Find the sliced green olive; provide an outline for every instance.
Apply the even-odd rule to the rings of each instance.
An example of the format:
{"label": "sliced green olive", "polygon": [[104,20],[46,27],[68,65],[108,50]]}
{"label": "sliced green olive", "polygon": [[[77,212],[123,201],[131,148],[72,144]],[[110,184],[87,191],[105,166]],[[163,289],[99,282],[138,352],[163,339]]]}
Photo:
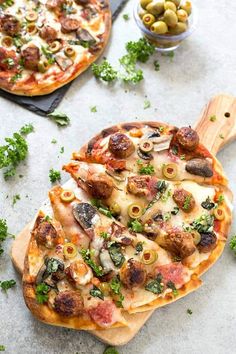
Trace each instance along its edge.
{"label": "sliced green olive", "polygon": [[140,0],[140,4],[143,9],[145,9],[148,4],[152,2],[152,0]]}
{"label": "sliced green olive", "polygon": [[164,20],[166,24],[170,27],[174,27],[176,26],[178,22],[178,18],[175,12],[169,9],[167,9],[164,14]]}
{"label": "sliced green olive", "polygon": [[70,258],[74,258],[77,254],[77,247],[72,243],[66,243],[63,247],[63,251],[65,258],[70,259]]}
{"label": "sliced green olive", "polygon": [[142,19],[144,25],[149,27],[150,26],[155,22],[155,16],[151,14],[148,13],[144,15]]}
{"label": "sliced green olive", "polygon": [[151,31],[157,34],[164,34],[168,32],[168,28],[167,24],[163,21],[158,21],[153,23],[150,29]]}
{"label": "sliced green olive", "polygon": [[181,9],[179,10],[178,10],[176,14],[177,14],[178,20],[181,22],[186,22],[188,18],[188,15],[186,11],[182,9]]}
{"label": "sliced green olive", "polygon": [[38,70],[39,72],[44,73],[48,70],[49,66],[49,64],[47,60],[40,60],[38,64]]}
{"label": "sliced green olive", "polygon": [[100,290],[101,290],[104,295],[105,296],[109,296],[110,292],[110,288],[109,283],[105,282],[101,282],[99,285]]}
{"label": "sliced green olive", "polygon": [[187,24],[182,22],[178,22],[176,26],[172,28],[169,28],[169,32],[174,35],[177,35],[182,33],[186,31],[187,29]]}
{"label": "sliced green olive", "polygon": [[149,140],[145,140],[141,142],[139,146],[140,150],[145,153],[152,151],[154,147],[153,142]]}
{"label": "sliced green olive", "polygon": [[37,33],[37,29],[38,30],[35,24],[34,23],[30,23],[28,24],[27,25],[27,32],[32,35]]}
{"label": "sliced green olive", "polygon": [[195,230],[192,230],[191,232],[191,236],[192,234],[194,244],[197,245],[199,244],[201,240],[201,236],[199,232]]}
{"label": "sliced green olive", "polygon": [[8,47],[12,46],[13,42],[12,37],[8,36],[6,36],[2,38],[1,43],[4,47]]}
{"label": "sliced green olive", "polygon": [[190,1],[186,1],[183,5],[182,3],[180,7],[182,8],[180,9],[182,9],[186,11],[188,15],[190,15],[192,11],[192,3]]}
{"label": "sliced green olive", "polygon": [[120,215],[121,211],[121,208],[119,204],[115,202],[109,207],[111,208],[109,208],[112,214],[115,215]]}
{"label": "sliced green olive", "polygon": [[147,265],[151,265],[152,264],[157,260],[158,256],[157,252],[153,250],[145,250],[142,255],[142,262]]}
{"label": "sliced green olive", "polygon": [[160,15],[164,10],[164,1],[153,1],[146,6],[146,10],[150,13],[154,15]]}
{"label": "sliced green olive", "polygon": [[68,203],[74,200],[75,199],[75,195],[73,191],[68,190],[64,190],[60,195],[60,199],[64,202]]}
{"label": "sliced green olive", "polygon": [[171,1],[166,1],[164,4],[164,8],[165,10],[169,9],[175,12],[176,12],[177,9],[175,3]]}
{"label": "sliced green olive", "polygon": [[213,213],[215,218],[220,221],[224,220],[225,216],[225,214],[224,210],[220,207],[219,207],[215,209],[214,209]]}
{"label": "sliced green olive", "polygon": [[162,172],[164,176],[165,177],[169,179],[174,179],[177,175],[177,173],[178,169],[176,164],[172,163],[168,164],[163,165],[162,170]]}
{"label": "sliced green olive", "polygon": [[71,46],[70,48],[69,46],[65,48],[64,51],[64,52],[67,57],[73,57],[75,55],[75,51]]}
{"label": "sliced green olive", "polygon": [[25,17],[27,21],[33,22],[37,20],[38,17],[38,13],[35,11],[32,10],[27,12]]}
{"label": "sliced green olive", "polygon": [[53,53],[57,53],[61,48],[62,46],[60,42],[58,41],[54,41],[54,43],[53,41],[49,47],[49,50]]}
{"label": "sliced green olive", "polygon": [[130,217],[131,218],[135,219],[141,217],[142,213],[142,206],[136,203],[131,204],[128,208],[128,214]]}

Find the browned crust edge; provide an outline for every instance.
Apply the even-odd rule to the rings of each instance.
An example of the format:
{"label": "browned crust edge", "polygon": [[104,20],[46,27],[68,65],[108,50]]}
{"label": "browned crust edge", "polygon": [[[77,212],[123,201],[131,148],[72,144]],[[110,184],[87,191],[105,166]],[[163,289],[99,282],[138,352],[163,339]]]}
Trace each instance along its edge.
{"label": "browned crust edge", "polygon": [[65,80],[61,80],[56,81],[49,85],[43,83],[40,85],[34,85],[31,89],[15,88],[17,89],[8,90],[2,86],[1,89],[5,91],[15,95],[28,96],[40,96],[49,94],[56,90],[72,81],[85,71],[86,71],[88,67],[100,57],[105,49],[109,39],[111,30],[112,21],[112,17],[110,9],[110,4],[108,0],[106,0],[107,7],[104,10],[104,17],[105,29],[103,39],[103,45],[99,52],[91,57],[81,69],[77,71],[70,77]]}

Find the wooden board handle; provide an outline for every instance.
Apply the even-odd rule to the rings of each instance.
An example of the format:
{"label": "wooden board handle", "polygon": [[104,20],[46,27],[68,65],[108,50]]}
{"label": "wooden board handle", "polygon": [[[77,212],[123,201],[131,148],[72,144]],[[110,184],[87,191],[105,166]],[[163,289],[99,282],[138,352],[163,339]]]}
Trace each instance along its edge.
{"label": "wooden board handle", "polygon": [[201,142],[215,155],[227,144],[236,139],[236,98],[228,95],[220,95],[213,98],[208,104],[203,111],[201,115],[194,128],[196,129],[200,137]]}

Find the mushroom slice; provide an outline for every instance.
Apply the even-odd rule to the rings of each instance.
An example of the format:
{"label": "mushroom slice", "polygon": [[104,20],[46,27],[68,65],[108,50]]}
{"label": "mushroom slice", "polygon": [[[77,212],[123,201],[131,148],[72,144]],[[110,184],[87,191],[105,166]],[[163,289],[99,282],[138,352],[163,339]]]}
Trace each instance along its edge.
{"label": "mushroom slice", "polygon": [[95,207],[94,207],[88,203],[75,203],[73,207],[73,214],[75,218],[83,229],[86,231],[90,230],[88,229],[93,229],[99,219],[99,216]]}
{"label": "mushroom slice", "polygon": [[154,151],[157,152],[169,149],[172,138],[172,135],[168,135],[170,136],[164,136],[153,138],[150,140],[153,142],[154,146]]}
{"label": "mushroom slice", "polygon": [[61,69],[62,71],[66,71],[69,67],[73,65],[73,60],[64,56],[60,55],[56,55],[55,58],[56,61],[58,65]]}

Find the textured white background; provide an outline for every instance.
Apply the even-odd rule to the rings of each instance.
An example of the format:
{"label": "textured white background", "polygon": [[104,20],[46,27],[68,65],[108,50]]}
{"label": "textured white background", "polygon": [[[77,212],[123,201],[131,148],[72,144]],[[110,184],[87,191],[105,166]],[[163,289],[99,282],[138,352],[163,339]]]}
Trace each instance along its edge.
{"label": "textured white background", "polygon": [[[71,125],[64,129],[60,129],[48,119],[37,116],[0,97],[1,144],[5,136],[9,136],[25,123],[32,122],[36,132],[28,137],[29,147],[29,158],[17,171],[25,176],[5,183],[0,173],[0,217],[6,217],[11,232],[17,234],[34,215],[38,207],[45,198],[50,187],[48,172],[51,167],[58,169],[69,160],[70,154],[101,129],[121,121],[144,120],[159,120],[180,126],[194,123],[203,107],[212,96],[223,92],[236,95],[236,20],[236,2],[223,0],[198,0],[199,20],[197,32],[178,49],[173,61],[158,54],[154,56],[160,60],[160,72],[155,72],[153,68],[153,59],[143,66],[145,81],[137,87],[126,87],[119,84],[107,87],[97,82],[92,76],[90,70],[74,82],[60,106],[60,110],[67,113],[71,118]],[[235,336],[236,324],[236,259],[230,251],[227,244],[224,254],[218,262],[203,278],[205,284],[200,290],[177,302],[156,312],[132,342],[119,349],[121,354],[188,353],[231,354],[236,352]],[[25,306],[22,296],[20,280],[12,267],[9,255],[11,240],[6,243],[6,251],[0,262],[0,280],[12,278],[17,279],[17,287],[7,295],[0,293],[0,344],[6,345],[6,353],[15,354],[76,354],[101,354],[105,346],[89,334],[61,328],[55,328],[40,323],[33,318]],[[117,59],[123,54],[125,42],[132,39],[138,39],[140,35],[133,20],[125,22],[120,14],[114,25],[110,43],[105,54],[112,63],[117,63]],[[235,179],[236,172],[235,161],[235,142],[218,155],[230,180],[232,189],[236,192]],[[130,0],[123,12],[131,15],[134,1]],[[20,194],[21,198],[14,207],[11,206],[13,194]],[[151,100],[151,109],[143,109],[145,99]],[[90,112],[90,107],[97,105],[97,113]],[[65,154],[59,154],[60,146],[65,146]],[[68,176],[62,172],[62,182],[67,180]],[[50,143],[54,137],[59,143],[55,145]],[[194,313],[190,316],[186,312],[189,307]],[[231,233],[236,231],[235,222]]]}

